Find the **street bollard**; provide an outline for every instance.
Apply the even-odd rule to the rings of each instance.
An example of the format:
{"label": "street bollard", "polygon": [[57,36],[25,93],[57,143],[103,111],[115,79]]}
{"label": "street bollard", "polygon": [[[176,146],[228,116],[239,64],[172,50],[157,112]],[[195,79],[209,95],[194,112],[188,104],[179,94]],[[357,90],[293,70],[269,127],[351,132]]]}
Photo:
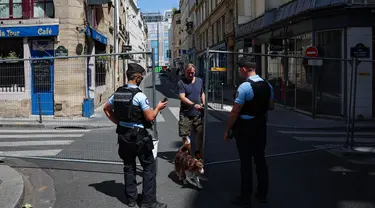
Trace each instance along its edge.
{"label": "street bollard", "polygon": [[222,91],[221,95],[222,93],[221,98],[221,109],[223,109],[224,95],[224,83],[221,83]]}
{"label": "street bollard", "polygon": [[40,93],[38,93],[38,102],[39,116],[39,121],[37,122],[42,123],[42,115],[41,100]]}

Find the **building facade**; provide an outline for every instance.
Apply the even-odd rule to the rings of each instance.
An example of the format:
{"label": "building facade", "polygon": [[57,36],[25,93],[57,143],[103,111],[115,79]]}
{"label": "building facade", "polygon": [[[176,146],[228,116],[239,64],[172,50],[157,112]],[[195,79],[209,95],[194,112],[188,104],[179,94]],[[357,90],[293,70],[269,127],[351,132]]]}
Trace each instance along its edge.
{"label": "building facade", "polygon": [[180,45],[181,51],[181,59],[185,65],[188,63],[195,63],[194,54],[195,50],[194,29],[195,13],[195,1],[183,0],[180,1],[181,15],[181,47]]}
{"label": "building facade", "polygon": [[[74,56],[86,54],[112,53],[114,43],[113,34],[113,13],[114,9],[111,1],[106,2],[91,0],[86,1],[74,0],[55,1],[41,0],[37,2],[29,0],[20,1],[10,0],[0,12],[1,23],[0,28],[0,52],[2,60],[0,71],[0,117],[28,117],[32,115],[41,115],[60,117],[85,116],[84,105],[101,105],[113,92],[114,88],[123,83],[121,66],[116,67],[112,57],[54,59],[15,61],[10,59],[18,59],[41,58],[61,56]],[[127,40],[119,39],[120,45]],[[124,13],[123,4],[119,11]]]}
{"label": "building facade", "polygon": [[[346,117],[348,114],[350,94],[350,84],[352,67],[350,62],[343,60],[352,58],[350,52],[352,47],[361,44],[369,49],[369,57],[365,58],[358,66],[358,78],[356,90],[357,96],[355,108],[356,112],[355,119],[370,119],[375,116],[374,75],[374,65],[370,61],[374,59],[373,50],[375,30],[375,22],[365,20],[374,17],[373,9],[375,5],[374,1],[348,1],[344,0],[332,1],[318,0],[314,1],[302,0],[291,0],[287,1],[263,1],[263,11],[258,8],[253,11],[239,11],[238,20],[239,25],[236,35],[236,51],[243,52],[260,52],[266,54],[304,55],[306,48],[314,45],[318,50],[319,57],[335,58],[343,61],[324,60],[322,65],[313,67],[307,64],[307,60],[299,58],[289,58],[257,57],[257,70],[274,85],[277,100],[296,109],[301,110],[313,115],[325,115],[341,117]],[[249,4],[250,9],[258,6],[243,0],[237,7],[242,9],[244,4]],[[313,99],[317,101],[314,105]]]}
{"label": "building facade", "polygon": [[[169,51],[169,29],[172,19],[172,11],[168,10],[163,15],[160,13],[143,13],[144,19],[147,25],[148,31],[148,50],[150,51],[154,48],[155,52],[154,57],[155,62],[155,66],[157,66],[159,71],[161,67],[165,67],[169,66],[168,49]],[[149,66],[151,66],[151,59],[149,62]]]}
{"label": "building facade", "polygon": [[171,38],[170,46],[169,46],[171,53],[170,51],[171,57],[171,62],[170,62],[173,68],[181,68],[183,64],[181,60],[181,52],[180,48],[181,42],[181,11],[177,10],[173,15],[172,19],[171,28],[169,35]]}
{"label": "building facade", "polygon": [[[128,43],[127,44],[131,46],[132,46],[132,48],[131,52],[145,52],[147,49],[146,44],[147,40],[145,37],[145,23],[142,16],[139,8],[134,0],[127,0],[129,3],[125,5],[128,5],[127,10],[128,12],[125,14],[127,19],[126,30],[129,34],[129,38],[127,39]],[[146,62],[147,58],[145,54],[135,54],[130,57],[130,62],[137,63],[141,65],[146,68]],[[123,47],[122,51],[126,51],[125,47],[124,49]]]}
{"label": "building facade", "polygon": [[[200,76],[204,76],[205,71],[201,69],[205,69],[205,51],[208,47],[212,50],[234,51],[235,41],[235,32],[236,8],[235,1],[231,0],[198,0],[194,6],[194,9],[196,13],[195,42],[195,52],[197,60],[197,66]],[[222,83],[231,84],[236,70],[233,70],[233,55],[215,55],[210,64],[210,71],[212,67],[224,68],[220,75]]]}

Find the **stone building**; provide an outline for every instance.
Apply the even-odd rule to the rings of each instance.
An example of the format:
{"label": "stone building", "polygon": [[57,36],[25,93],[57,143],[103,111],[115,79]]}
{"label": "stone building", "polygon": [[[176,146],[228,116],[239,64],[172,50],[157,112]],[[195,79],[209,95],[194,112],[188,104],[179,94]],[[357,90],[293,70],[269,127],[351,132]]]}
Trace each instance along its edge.
{"label": "stone building", "polygon": [[[195,37],[196,36],[195,46],[199,75],[204,77],[204,70],[205,51],[208,46],[212,50],[234,51],[235,43],[235,32],[236,8],[234,0],[215,0],[211,1],[205,0],[198,0],[195,5],[196,17]],[[233,55],[216,55],[210,65],[210,67],[216,67],[223,68],[227,71],[222,73],[221,80],[226,84],[231,84],[233,79]]]}
{"label": "stone building", "polygon": [[179,10],[173,14],[171,28],[172,28],[169,35],[172,36],[172,41],[170,46],[171,54],[171,61],[173,67],[178,68],[182,66],[180,66],[181,62],[181,52],[180,48],[181,42],[181,11]]}
{"label": "stone building", "polygon": [[[93,107],[104,103],[116,87],[123,83],[123,64],[119,64],[122,60],[115,63],[113,57],[99,56],[95,57],[65,58],[20,61],[15,59],[44,58],[62,56],[75,56],[87,54],[95,54],[112,53],[114,42],[113,36],[114,28],[114,8],[112,1],[92,0],[85,1],[81,0],[25,0],[21,2],[13,0],[9,0],[8,7],[0,11],[1,20],[0,25],[0,55],[3,60],[0,67],[0,117],[28,117],[32,115],[59,116],[67,117],[78,116],[91,116]],[[124,16],[124,1],[120,1],[119,12],[119,38],[118,43],[120,48],[126,42],[127,34],[123,28],[125,23]]]}
{"label": "stone building", "polygon": [[[314,1],[306,0],[257,0],[255,4],[253,1],[239,0],[236,8],[246,8],[245,4],[255,10],[241,11],[236,38],[236,52],[253,52],[265,54],[285,54],[291,56],[305,56],[306,48],[313,46],[317,48],[319,57],[323,59],[321,65],[315,66],[309,65],[306,58],[257,57],[257,71],[275,87],[275,98],[279,102],[312,116],[326,116],[340,118],[348,116],[351,93],[351,74],[353,69],[350,62],[345,60],[352,59],[351,49],[356,46],[360,45],[367,56],[358,66],[358,74],[356,86],[355,119],[375,119],[375,87],[374,76],[375,65],[371,62],[375,58],[373,51],[375,36],[375,22],[369,21],[374,15],[375,1],[365,0],[352,1],[342,0],[332,1],[318,0]],[[328,60],[323,58],[335,58],[337,60]]]}

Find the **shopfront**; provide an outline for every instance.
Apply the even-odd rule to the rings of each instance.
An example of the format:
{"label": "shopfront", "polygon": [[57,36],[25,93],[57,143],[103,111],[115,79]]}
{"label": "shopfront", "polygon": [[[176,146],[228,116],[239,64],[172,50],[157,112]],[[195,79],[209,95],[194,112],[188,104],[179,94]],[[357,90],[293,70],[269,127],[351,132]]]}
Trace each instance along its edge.
{"label": "shopfront", "polygon": [[[260,23],[251,22],[239,29],[237,36],[238,41],[248,38],[262,41],[262,46],[267,53],[275,56],[263,59],[261,64],[264,68],[266,77],[274,87],[276,100],[285,105],[312,115],[318,115],[343,117],[347,115],[351,66],[349,62],[343,60],[350,58],[350,48],[360,43],[371,49],[374,23],[365,20],[373,16],[372,10],[368,8],[354,8],[350,10],[340,10],[339,5],[331,8],[329,18],[325,15],[329,13],[320,13],[311,18],[298,13],[307,8],[299,8],[300,1],[294,1],[266,14]],[[363,89],[370,89],[372,85],[371,75],[372,65],[364,62],[358,66],[359,70],[365,71],[369,76],[358,77],[357,92],[361,98],[357,97],[356,117],[368,118],[372,117],[371,92]],[[306,48],[314,45],[318,50],[318,56],[324,58],[335,58],[336,60],[324,59],[322,66],[309,66],[307,58],[282,58],[280,54],[286,54],[292,56],[304,56]],[[245,51],[245,47],[237,45],[237,51]],[[311,4],[310,7],[319,7],[319,5]],[[304,14],[313,13],[318,8]],[[288,17],[293,17],[293,21],[289,21]]]}
{"label": "shopfront", "polygon": [[[89,98],[94,98],[95,96],[93,92],[103,93],[106,82],[107,73],[111,58],[113,58],[109,56],[97,56],[93,57],[89,57],[87,60],[88,66],[87,72],[88,80],[87,84],[89,92]],[[95,29],[91,27],[87,26],[86,29],[86,35],[87,39],[86,42],[88,42],[88,47],[90,54],[106,54],[107,52],[108,38],[100,33]]]}
{"label": "shopfront", "polygon": [[36,116],[40,113],[43,115],[53,115],[54,111],[54,64],[52,59],[40,60],[32,60],[31,63],[22,61],[11,61],[11,59],[20,58],[35,58],[54,57],[54,39],[59,33],[59,25],[22,26],[0,27],[0,45],[2,46],[0,52],[1,58],[8,60],[0,65],[0,91],[7,93],[9,98],[15,98],[12,95],[22,96],[18,93],[25,93],[30,92],[31,101],[31,113]]}

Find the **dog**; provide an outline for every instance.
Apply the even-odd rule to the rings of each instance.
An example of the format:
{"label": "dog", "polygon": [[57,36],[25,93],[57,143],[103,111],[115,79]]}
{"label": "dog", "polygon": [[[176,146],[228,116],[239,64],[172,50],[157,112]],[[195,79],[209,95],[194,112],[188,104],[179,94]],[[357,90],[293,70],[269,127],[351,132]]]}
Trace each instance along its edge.
{"label": "dog", "polygon": [[179,181],[182,181],[185,186],[188,183],[200,189],[202,189],[203,188],[201,184],[199,179],[200,175],[204,174],[204,168],[203,161],[195,158],[190,154],[190,144],[184,144],[178,151],[176,155],[174,163],[175,167],[175,171],[178,177],[179,177]]}

